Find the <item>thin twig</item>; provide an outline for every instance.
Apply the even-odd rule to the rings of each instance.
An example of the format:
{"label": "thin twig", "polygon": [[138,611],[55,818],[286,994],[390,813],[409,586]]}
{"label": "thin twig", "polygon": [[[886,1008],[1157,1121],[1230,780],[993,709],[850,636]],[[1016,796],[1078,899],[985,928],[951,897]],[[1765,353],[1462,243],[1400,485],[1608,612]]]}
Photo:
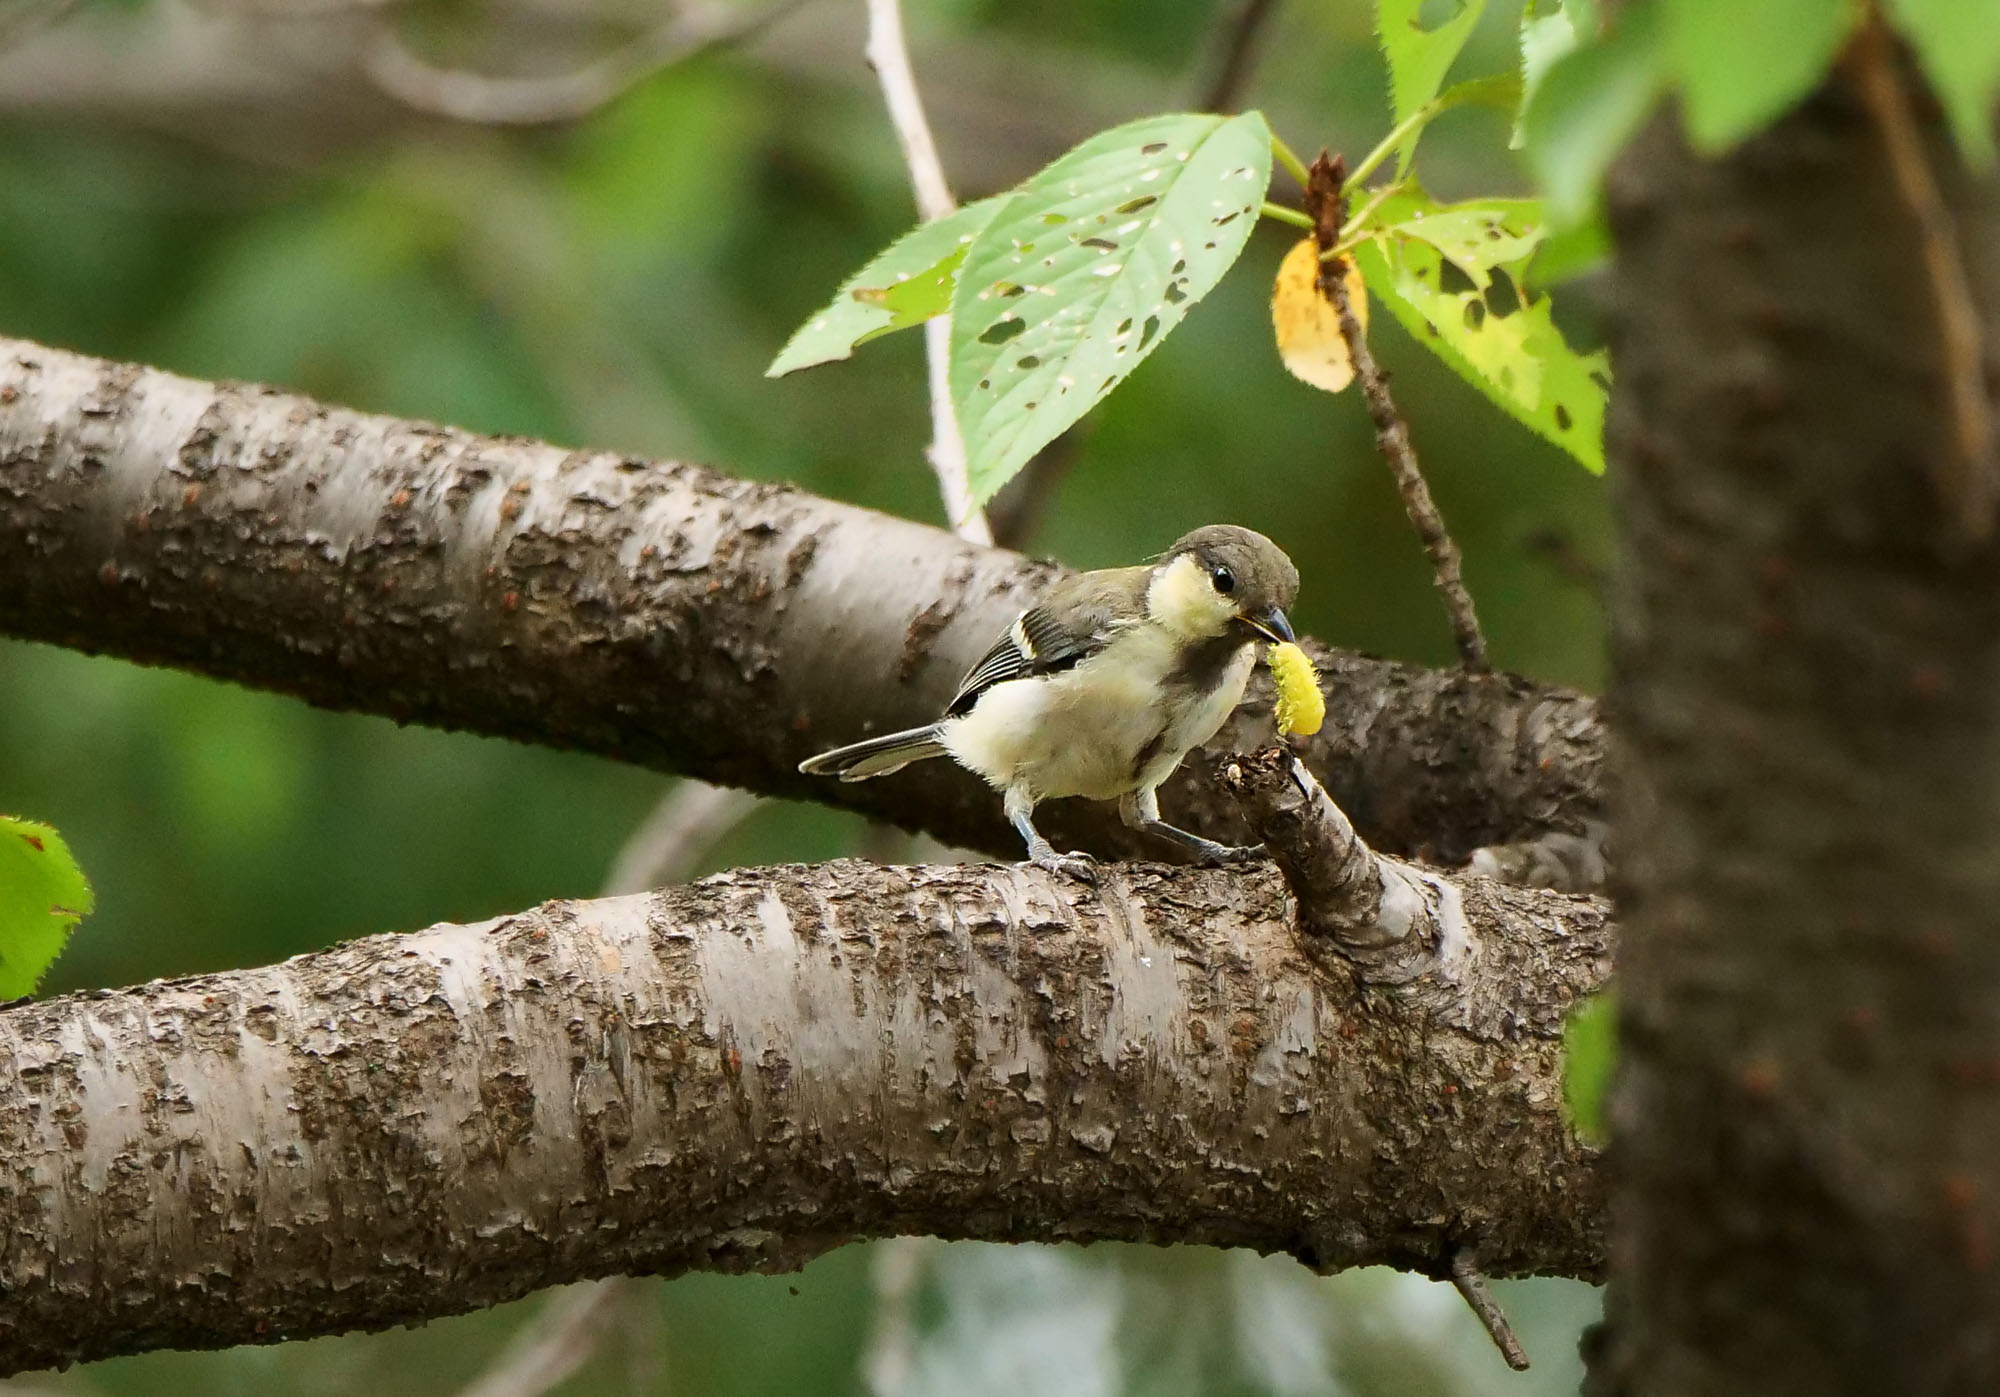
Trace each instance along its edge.
{"label": "thin twig", "polygon": [[871,1397],[900,1397],[908,1387],[914,1359],[914,1295],[926,1264],[929,1239],[901,1236],[885,1239],[874,1248],[871,1277],[875,1294],[875,1308],[868,1346],[863,1357],[863,1372]]}
{"label": "thin twig", "polygon": [[1939,322],[1942,358],[1949,399],[1954,451],[1936,465],[1936,485],[1957,531],[1968,541],[1983,541],[1992,535],[1995,496],[1994,423],[1983,379],[1983,348],[1978,314],[1949,210],[1928,162],[1910,101],[1899,73],[1894,41],[1874,6],[1852,47],[1852,65],[1864,102],[1882,137],[1897,192],[1918,226],[1923,260]]}
{"label": "thin twig", "polygon": [[80,0],[22,0],[24,2],[0,9],[0,48],[9,48],[23,43],[66,18],[76,7]]}
{"label": "thin twig", "polygon": [[[957,207],[946,181],[910,66],[898,0],[868,0],[869,29],[864,55],[878,77],[888,111],[902,147],[921,218],[927,222],[951,214]],[[952,531],[970,542],[991,545],[993,538],[985,516],[975,500],[970,484],[968,459],[950,395],[948,371],[949,316],[938,316],[925,323],[934,440],[927,454],[939,484]]]}
{"label": "thin twig", "polygon": [[749,793],[689,779],[675,784],[628,837],[615,858],[602,892],[607,896],[627,894],[686,880],[700,860],[761,803]]}
{"label": "thin twig", "polygon": [[680,5],[666,21],[602,57],[566,73],[542,77],[497,77],[435,66],[411,52],[389,20],[382,22],[373,48],[363,58],[364,72],[381,91],[416,110],[465,122],[498,125],[538,125],[579,119],[611,102],[639,82],[665,68],[751,37],[801,6],[806,0],[778,0],[753,12]]}
{"label": "thin twig", "polygon": [[493,1363],[459,1393],[459,1397],[539,1397],[567,1379],[591,1358],[616,1312],[618,1300],[629,1277],[572,1286],[550,1299],[536,1319],[519,1332]]}
{"label": "thin twig", "polygon": [[[1462,576],[1459,550],[1446,529],[1421,470],[1406,427],[1389,391],[1387,379],[1373,359],[1347,293],[1344,260],[1321,261],[1319,288],[1333,305],[1374,425],[1378,450],[1391,467],[1408,516],[1430,560],[1436,584],[1442,594],[1462,665],[1473,673],[1489,670],[1484,638]],[[1344,173],[1341,163],[1322,152],[1311,167],[1306,199],[1307,209],[1315,221],[1315,238],[1322,252],[1336,245],[1345,214]]]}
{"label": "thin twig", "polygon": [[1499,1303],[1492,1295],[1475,1253],[1471,1248],[1462,1248],[1453,1256],[1451,1281],[1473,1311],[1511,1369],[1522,1372],[1530,1367],[1530,1362]]}
{"label": "thin twig", "polygon": [[1196,111],[1222,113],[1232,110],[1243,86],[1254,70],[1259,37],[1266,23],[1277,7],[1276,0],[1242,0],[1228,21],[1219,45],[1220,57]]}

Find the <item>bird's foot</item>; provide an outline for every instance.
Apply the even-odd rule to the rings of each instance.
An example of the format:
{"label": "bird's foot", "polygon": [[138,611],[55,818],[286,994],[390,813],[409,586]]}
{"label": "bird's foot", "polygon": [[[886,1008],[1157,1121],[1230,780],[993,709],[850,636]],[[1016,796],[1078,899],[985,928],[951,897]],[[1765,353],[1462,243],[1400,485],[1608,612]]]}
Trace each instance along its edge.
{"label": "bird's foot", "polygon": [[1209,849],[1198,851],[1206,862],[1222,865],[1240,864],[1260,861],[1267,857],[1266,845],[1261,844],[1234,846],[1212,843]]}
{"label": "bird's foot", "polygon": [[1050,846],[1031,852],[1030,859],[1031,863],[1053,874],[1069,876],[1094,885],[1098,877],[1098,861],[1091,855],[1078,851],[1058,853]]}

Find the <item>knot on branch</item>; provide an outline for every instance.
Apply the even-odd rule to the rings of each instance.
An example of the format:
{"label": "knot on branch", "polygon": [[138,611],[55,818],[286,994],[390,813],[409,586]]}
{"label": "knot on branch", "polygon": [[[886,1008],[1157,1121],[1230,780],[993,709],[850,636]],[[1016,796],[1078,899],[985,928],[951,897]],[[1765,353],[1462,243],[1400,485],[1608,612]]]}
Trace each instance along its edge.
{"label": "knot on branch", "polygon": [[1471,949],[1472,933],[1457,890],[1447,879],[1374,852],[1304,764],[1287,750],[1276,746],[1228,760],[1221,774],[1298,902],[1297,922],[1310,955],[1337,954],[1371,983],[1403,984],[1435,971],[1451,980]]}

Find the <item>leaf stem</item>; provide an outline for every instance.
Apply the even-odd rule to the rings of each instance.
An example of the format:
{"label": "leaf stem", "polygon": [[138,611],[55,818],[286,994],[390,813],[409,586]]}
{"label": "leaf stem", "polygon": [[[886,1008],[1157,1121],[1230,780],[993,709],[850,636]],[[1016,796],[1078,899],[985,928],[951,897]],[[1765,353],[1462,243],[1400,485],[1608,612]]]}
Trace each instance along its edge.
{"label": "leaf stem", "polygon": [[[1347,289],[1344,268],[1321,261],[1318,288],[1332,306],[1376,430],[1376,447],[1390,467],[1409,518],[1431,563],[1464,669],[1477,674],[1490,670],[1484,640],[1469,593],[1463,582],[1460,556],[1431,495],[1409,437],[1408,428],[1390,393],[1387,378],[1374,360]],[[1323,249],[1337,244],[1346,209],[1346,183],[1338,161],[1321,157],[1313,166],[1305,200],[1315,219],[1315,238]]]}
{"label": "leaf stem", "polygon": [[1315,227],[1313,220],[1302,212],[1265,200],[1260,210],[1260,216],[1285,223],[1310,231]]}
{"label": "leaf stem", "polygon": [[1298,183],[1303,190],[1309,180],[1309,171],[1304,161],[1279,137],[1274,133],[1271,137],[1271,147],[1275,158]]}
{"label": "leaf stem", "polygon": [[1434,99],[1415,111],[1392,129],[1355,167],[1348,177],[1345,187],[1352,188],[1358,185],[1387,159],[1408,135],[1420,129],[1443,109],[1438,99]]}
{"label": "leaf stem", "polygon": [[1365,204],[1340,227],[1336,244],[1321,254],[1322,262],[1331,261],[1343,257],[1357,245],[1368,231],[1366,227],[1367,220],[1386,199],[1405,188],[1408,181],[1397,180],[1374,191]]}
{"label": "leaf stem", "polygon": [[[904,38],[899,0],[869,0],[865,58],[877,74],[892,123],[901,144],[919,210],[926,223],[948,215],[958,207],[948,187],[915,82]],[[954,532],[970,543],[992,545],[991,529],[970,485],[967,453],[950,394],[947,362],[950,320],[948,315],[934,317],[924,325],[933,423],[933,442],[927,454],[939,484],[948,520]]]}

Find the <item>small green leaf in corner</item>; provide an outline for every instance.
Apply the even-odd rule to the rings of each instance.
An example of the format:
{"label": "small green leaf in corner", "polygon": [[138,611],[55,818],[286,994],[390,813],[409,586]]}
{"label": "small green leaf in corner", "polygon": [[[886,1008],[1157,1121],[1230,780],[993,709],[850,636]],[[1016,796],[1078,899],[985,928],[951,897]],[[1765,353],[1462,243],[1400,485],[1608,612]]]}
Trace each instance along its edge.
{"label": "small green leaf in corner", "polygon": [[1993,124],[1996,92],[2000,92],[2000,5],[1962,0],[1889,0],[1886,7],[1891,25],[1911,44],[1930,86],[1942,102],[1967,163],[1980,170],[1990,169],[1995,159]]}
{"label": "small green leaf in corner", "polygon": [[60,953],[76,922],[92,910],[95,895],[60,835],[48,825],[0,815],[0,1000],[10,1000],[33,993],[44,973]]}
{"label": "small green leaf in corner", "polygon": [[844,283],[830,304],[793,335],[765,373],[777,378],[804,368],[848,358],[856,347],[874,338],[921,323],[946,311],[967,247],[1007,199],[1003,194],[970,204],[945,217],[910,230]]}
{"label": "small green leaf in corner", "polygon": [[1862,11],[1848,0],[1759,0],[1753,4],[1717,4],[1712,0],[1661,0],[1668,58],[1679,80],[1684,124],[1694,145],[1708,154],[1720,153],[1772,122],[1818,87]]}
{"label": "small green leaf in corner", "polygon": [[1606,1103],[1615,1068],[1617,1052],[1617,1007],[1613,992],[1606,990],[1586,997],[1573,1007],[1564,1027],[1563,1091],[1568,1117],[1579,1136],[1592,1145],[1602,1145],[1608,1138]]}

